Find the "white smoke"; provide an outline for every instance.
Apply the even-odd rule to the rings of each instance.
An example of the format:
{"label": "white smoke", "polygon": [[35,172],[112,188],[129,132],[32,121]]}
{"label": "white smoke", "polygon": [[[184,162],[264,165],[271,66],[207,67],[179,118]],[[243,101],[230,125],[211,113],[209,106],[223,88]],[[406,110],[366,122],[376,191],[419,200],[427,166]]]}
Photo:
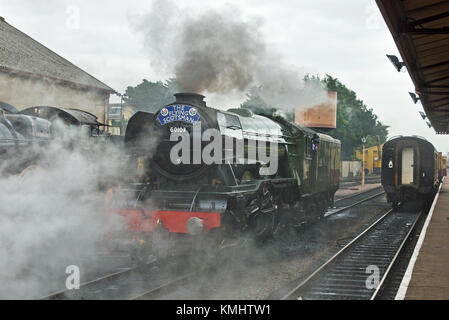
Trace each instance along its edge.
{"label": "white smoke", "polygon": [[[0,299],[21,298],[38,298],[46,295],[52,290],[65,288],[65,268],[69,265],[87,265],[91,268],[102,268],[106,266],[94,265],[98,263],[97,254],[104,249],[104,236],[112,225],[107,223],[103,205],[105,192],[98,189],[102,177],[117,173],[120,163],[117,150],[111,146],[102,146],[103,150],[96,153],[73,145],[71,149],[67,148],[67,136],[64,140],[55,141],[39,150],[43,156],[39,162],[41,166],[21,175],[0,176],[0,261]],[[100,149],[99,145],[92,146],[92,142],[84,141],[91,150]],[[81,277],[89,271],[81,268]],[[116,227],[122,228],[118,219]]]}

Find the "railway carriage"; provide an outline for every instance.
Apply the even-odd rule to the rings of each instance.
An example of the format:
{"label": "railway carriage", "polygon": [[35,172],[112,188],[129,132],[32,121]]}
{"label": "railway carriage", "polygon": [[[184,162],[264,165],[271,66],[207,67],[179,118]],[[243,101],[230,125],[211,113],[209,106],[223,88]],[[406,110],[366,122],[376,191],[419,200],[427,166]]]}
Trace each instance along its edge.
{"label": "railway carriage", "polygon": [[417,199],[422,201],[428,205],[433,198],[439,185],[439,175],[440,159],[439,154],[433,145],[424,138],[416,136],[398,136],[390,139],[384,144],[383,149],[381,180],[383,186],[387,194],[387,200],[392,203],[392,208],[397,209],[399,204]]}
{"label": "railway carriage", "polygon": [[439,155],[440,153],[439,173],[439,178],[440,182],[442,182],[444,177],[445,177],[447,173],[447,168],[446,170],[447,164],[447,158],[446,156],[442,156],[442,154],[440,151]]}
{"label": "railway carriage", "polygon": [[[258,115],[246,109],[217,110],[206,106],[202,95],[182,93],[176,95],[176,101],[153,114],[142,112],[136,113],[130,120],[126,131],[124,144],[129,156],[129,171],[125,176],[133,178],[120,182],[121,187],[108,191],[107,200],[109,211],[123,216],[136,236],[155,245],[154,237],[164,234],[171,238],[214,235],[220,243],[243,232],[250,232],[259,243],[270,237],[280,220],[279,207],[296,213],[292,219],[296,222],[320,217],[333,202],[334,195],[339,186],[340,154],[340,141],[328,136],[290,122],[279,116]],[[195,138],[195,131],[204,136],[210,128],[219,134],[213,138],[221,141],[221,148],[210,153],[215,157],[220,154],[222,161],[212,163],[196,158],[199,151],[207,149],[211,138],[203,140]],[[191,154],[187,156],[176,151],[175,160],[172,154],[180,140],[171,138],[174,132],[186,135]],[[275,155],[278,165],[274,171],[269,171]]]}

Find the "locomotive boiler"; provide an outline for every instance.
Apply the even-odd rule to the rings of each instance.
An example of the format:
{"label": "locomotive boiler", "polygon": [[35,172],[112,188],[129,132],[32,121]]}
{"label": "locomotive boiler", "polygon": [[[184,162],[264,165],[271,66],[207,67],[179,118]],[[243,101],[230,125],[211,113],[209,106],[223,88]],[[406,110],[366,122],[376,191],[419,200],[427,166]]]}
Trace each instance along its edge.
{"label": "locomotive boiler", "polygon": [[333,202],[334,195],[339,185],[340,155],[340,141],[331,137],[297,125],[275,114],[271,116],[257,115],[247,109],[231,109],[223,111],[208,107],[202,95],[190,93],[178,93],[173,103],[165,106],[155,113],[137,112],[129,121],[124,142],[129,158],[127,178],[120,182],[120,186],[108,192],[107,201],[110,212],[121,215],[127,222],[136,237],[147,243],[155,243],[154,237],[162,233],[172,238],[213,237],[212,242],[219,244],[244,232],[253,236],[260,244],[272,235],[280,220],[281,210],[294,212],[292,220],[295,223],[320,217]]}

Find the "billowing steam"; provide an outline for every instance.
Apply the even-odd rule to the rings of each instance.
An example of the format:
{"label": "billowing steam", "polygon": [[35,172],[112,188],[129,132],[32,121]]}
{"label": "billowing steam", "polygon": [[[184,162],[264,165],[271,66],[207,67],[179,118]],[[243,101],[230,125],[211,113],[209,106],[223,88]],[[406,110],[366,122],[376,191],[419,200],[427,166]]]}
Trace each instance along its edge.
{"label": "billowing steam", "polygon": [[154,0],[151,11],[141,17],[133,18],[135,30],[144,34],[144,45],[149,54],[153,68],[160,68],[160,71],[172,73],[178,81],[181,91],[204,93],[228,94],[235,91],[244,92],[256,88],[257,93],[268,103],[276,107],[292,110],[296,108],[314,105],[327,101],[327,93],[321,85],[311,85],[303,81],[303,75],[294,67],[283,63],[281,56],[276,50],[266,44],[261,29],[262,19],[246,19],[236,7],[226,7],[218,10],[209,10],[202,12],[182,10],[171,1]]}
{"label": "billowing steam", "polygon": [[[75,146],[67,147],[67,141],[55,141],[38,151],[42,156],[40,166],[21,175],[0,176],[0,251],[0,299],[23,298],[36,298],[43,297],[51,291],[65,289],[65,268],[69,265],[77,265],[80,269],[81,281],[86,280],[85,276],[96,268],[108,268],[103,265],[94,265],[100,261],[97,257],[99,252],[104,253],[102,246],[105,234],[112,225],[110,220],[106,224],[106,216],[103,209],[104,191],[98,190],[101,179],[116,172],[120,162],[113,156],[119,153],[111,147],[88,145],[93,142],[85,140],[83,145],[96,150],[103,149],[96,154]],[[17,157],[1,163],[6,167],[8,161],[17,161]],[[116,227],[121,228],[120,220]]]}

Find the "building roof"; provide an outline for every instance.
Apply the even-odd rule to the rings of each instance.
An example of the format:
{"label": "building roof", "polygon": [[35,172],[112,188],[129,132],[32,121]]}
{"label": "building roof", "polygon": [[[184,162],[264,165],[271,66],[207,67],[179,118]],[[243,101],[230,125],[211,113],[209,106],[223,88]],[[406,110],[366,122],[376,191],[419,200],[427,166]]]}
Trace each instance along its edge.
{"label": "building roof", "polygon": [[84,124],[87,125],[105,125],[97,121],[97,117],[89,112],[77,109],[70,109],[54,107],[46,106],[34,106],[20,111],[20,114],[23,114],[43,118],[51,121],[56,118],[59,118],[71,123],[78,125]]}
{"label": "building roof", "polygon": [[36,78],[44,78],[50,80],[55,80],[66,85],[87,89],[93,89],[105,91],[112,93],[116,91],[95,78],[49,49],[9,24],[0,16],[0,71]]}
{"label": "building roof", "polygon": [[415,90],[419,97],[425,112],[437,134],[449,134],[449,1],[435,0],[403,0],[399,1],[383,0],[376,0],[379,8],[388,26],[404,62],[415,86]]}

